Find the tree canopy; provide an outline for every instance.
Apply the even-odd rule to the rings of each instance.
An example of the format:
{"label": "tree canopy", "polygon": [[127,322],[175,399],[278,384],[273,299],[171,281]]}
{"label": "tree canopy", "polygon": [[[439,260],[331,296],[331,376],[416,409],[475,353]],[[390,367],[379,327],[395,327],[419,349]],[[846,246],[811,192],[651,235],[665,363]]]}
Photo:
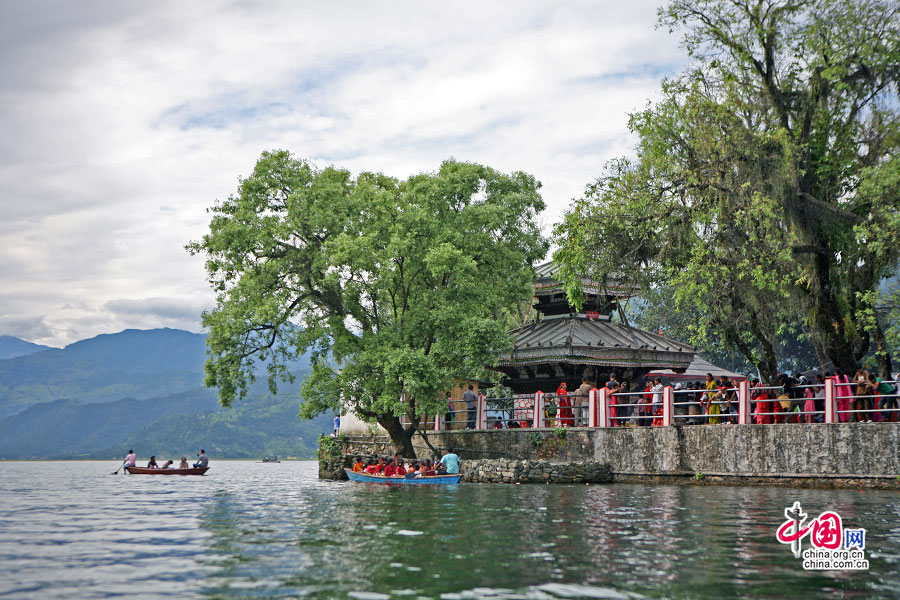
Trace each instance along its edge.
{"label": "tree canopy", "polygon": [[[287,364],[301,353],[312,351],[312,373],[303,381],[303,417],[347,408],[384,426],[398,448],[413,457],[411,439],[423,416],[445,411],[442,393],[456,378],[496,378],[484,368],[495,361],[495,353],[510,343],[508,329],[520,306],[532,293],[532,264],[544,256],[548,247],[535,220],[544,207],[536,178],[521,172],[502,174],[486,166],[447,160],[436,173],[422,173],[402,181],[380,174],[363,172],[354,178],[349,171],[331,167],[320,170],[285,151],[264,152],[251,175],[240,181],[237,193],[214,207],[209,233],[189,246],[190,252],[206,254],[209,280],[218,295],[216,307],[202,318],[209,330],[206,384],[217,387],[224,406],[245,394],[258,360],[267,363],[270,386],[291,379]],[[404,430],[399,421],[404,413],[414,425]]]}
{"label": "tree canopy", "polygon": [[885,0],[675,0],[660,11],[660,24],[685,31],[684,44],[694,60],[688,70],[662,84],[662,100],[631,116],[630,127],[639,139],[634,157],[615,160],[568,212],[556,232],[563,238],[556,257],[572,298],[579,302],[578,278],[587,270],[598,278],[626,278],[647,289],[671,285],[679,306],[693,305],[702,316],[692,327],[695,343],[723,340],[737,348],[769,378],[778,372],[777,339],[790,329],[806,329],[821,361],[848,370],[875,344],[883,371],[891,369],[882,323],[876,310],[878,284],[897,269],[900,197],[897,174],[900,167],[900,4]]}

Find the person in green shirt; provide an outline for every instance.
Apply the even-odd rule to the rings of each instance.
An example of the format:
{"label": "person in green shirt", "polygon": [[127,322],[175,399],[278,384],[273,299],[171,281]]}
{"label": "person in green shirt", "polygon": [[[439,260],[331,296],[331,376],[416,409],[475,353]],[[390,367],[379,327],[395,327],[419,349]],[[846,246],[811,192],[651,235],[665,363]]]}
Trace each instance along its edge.
{"label": "person in green shirt", "polygon": [[447,452],[441,459],[441,464],[445,465],[447,474],[459,474],[459,458],[454,449],[450,448]]}
{"label": "person in green shirt", "polygon": [[890,412],[884,412],[882,416],[884,420],[896,421],[897,419],[895,410],[898,403],[897,392],[892,384],[886,382],[880,377],[876,377],[875,380],[876,391],[881,397],[879,408],[883,411],[892,411]]}

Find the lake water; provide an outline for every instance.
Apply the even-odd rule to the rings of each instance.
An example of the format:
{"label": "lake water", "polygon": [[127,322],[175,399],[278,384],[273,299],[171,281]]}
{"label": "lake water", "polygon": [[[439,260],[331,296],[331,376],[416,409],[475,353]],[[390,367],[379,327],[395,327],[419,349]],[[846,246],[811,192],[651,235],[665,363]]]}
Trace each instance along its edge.
{"label": "lake water", "polygon": [[[112,476],[115,462],[1,462],[0,472],[0,597],[21,598],[279,598],[519,598],[542,599],[663,597],[672,598],[900,598],[900,496],[895,492],[802,490],[781,488],[638,485],[578,485],[564,486],[467,484],[431,487],[392,487],[317,480],[315,463],[291,462],[276,464],[213,460],[207,477]],[[808,572],[774,536],[785,507],[798,499],[811,518],[828,509],[838,511],[847,527],[865,527],[869,572]]]}

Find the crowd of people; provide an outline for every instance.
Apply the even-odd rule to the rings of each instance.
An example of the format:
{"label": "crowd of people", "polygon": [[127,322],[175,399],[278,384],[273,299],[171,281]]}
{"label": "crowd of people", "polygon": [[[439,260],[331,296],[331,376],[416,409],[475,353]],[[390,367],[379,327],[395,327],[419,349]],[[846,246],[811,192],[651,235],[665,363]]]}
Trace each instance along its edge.
{"label": "crowd of people", "polygon": [[[831,378],[834,382],[838,418],[840,422],[876,422],[884,420],[897,421],[900,404],[897,387],[860,367],[853,376],[840,371],[812,375],[811,379],[799,374],[780,374],[776,383],[763,383],[756,379],[750,381],[750,404],[754,422],[758,424],[823,422],[825,410],[825,381]],[[717,379],[707,372],[704,382],[676,383],[674,387],[675,420],[680,424],[733,424],[738,420],[738,383],[724,376]],[[661,378],[652,379],[636,389],[627,382],[618,382],[613,373],[604,385],[608,391],[610,424],[614,426],[660,426],[663,422],[663,394],[665,386]],[[588,394],[593,387],[585,377],[582,385],[573,394],[568,391],[566,381],[560,384],[554,397],[545,398],[545,418],[549,427],[585,426]]]}
{"label": "crowd of people", "polygon": [[414,478],[459,473],[459,458],[452,447],[440,459],[436,456],[422,460],[406,461],[399,452],[392,457],[370,457],[364,461],[361,456],[356,456],[352,468],[353,472],[385,477]]}
{"label": "crowd of people", "polygon": [[790,422],[820,422],[824,421],[825,401],[825,381],[834,380],[837,417],[838,422],[866,422],[897,421],[899,404],[896,386],[859,366],[853,376],[839,370],[822,374],[813,374],[812,381],[797,372],[793,377],[782,373],[776,386],[765,385],[756,380],[751,381],[751,400],[754,404],[754,421],[759,424],[766,424]]}
{"label": "crowd of people", "polygon": [[[161,465],[157,462],[155,454],[150,458],[145,468],[156,469],[186,469],[191,468],[186,457],[182,456],[178,467],[174,467],[174,460],[168,460]],[[137,457],[133,450],[134,449],[130,449],[124,461],[123,465],[126,469],[130,467],[137,467]],[[208,457],[202,448],[198,454],[198,460],[193,464],[193,468],[204,468],[208,466]]]}

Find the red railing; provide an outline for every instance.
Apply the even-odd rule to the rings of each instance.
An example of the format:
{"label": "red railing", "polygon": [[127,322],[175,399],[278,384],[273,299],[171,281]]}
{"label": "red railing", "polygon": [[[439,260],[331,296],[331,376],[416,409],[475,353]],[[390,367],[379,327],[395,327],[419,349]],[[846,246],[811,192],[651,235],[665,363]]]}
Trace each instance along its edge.
{"label": "red railing", "polygon": [[[851,416],[861,421],[896,421],[900,415],[900,399],[897,394],[847,395],[846,390],[839,396],[839,388],[849,385],[829,379],[820,384],[795,385],[792,389],[802,392],[805,397],[779,398],[782,386],[751,386],[745,380],[735,387],[713,390],[675,389],[668,385],[661,391],[611,392],[606,388],[593,388],[586,398],[571,394],[564,397],[569,406],[560,405],[560,397],[542,392],[517,395],[511,398],[487,398],[483,393],[477,397],[475,429],[510,428],[541,428],[565,426],[610,427],[645,424],[668,426],[676,424],[728,423],[750,425],[759,422],[818,422],[831,423],[846,422]],[[445,414],[434,418],[433,430],[446,430]],[[852,407],[847,404],[862,400],[872,400],[871,408]],[[461,420],[466,418],[467,410],[456,410],[454,417]],[[804,390],[814,390],[816,394],[809,398]],[[768,394],[771,398],[759,398],[759,394]],[[888,381],[883,383],[897,385],[898,381]],[[816,404],[823,405],[823,410],[816,409]],[[807,400],[813,401],[811,410]]]}

